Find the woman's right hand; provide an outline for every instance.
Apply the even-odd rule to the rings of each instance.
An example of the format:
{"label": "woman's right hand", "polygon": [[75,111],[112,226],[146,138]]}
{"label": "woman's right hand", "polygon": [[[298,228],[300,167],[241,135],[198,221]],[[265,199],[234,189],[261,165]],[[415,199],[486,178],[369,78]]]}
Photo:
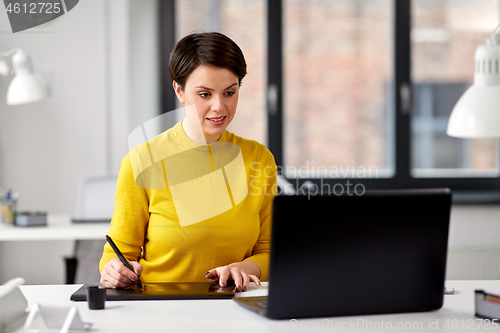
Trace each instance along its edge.
{"label": "woman's right hand", "polygon": [[123,288],[128,287],[134,284],[139,278],[142,272],[143,268],[137,261],[129,261],[129,263],[134,270],[134,273],[129,269],[117,258],[113,258],[104,266],[102,272],[100,281],[101,285],[107,288]]}

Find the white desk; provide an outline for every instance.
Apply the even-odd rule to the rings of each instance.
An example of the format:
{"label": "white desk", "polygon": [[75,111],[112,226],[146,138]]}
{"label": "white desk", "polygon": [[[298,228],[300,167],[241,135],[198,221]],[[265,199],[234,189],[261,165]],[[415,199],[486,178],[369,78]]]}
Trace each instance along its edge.
{"label": "white desk", "polygon": [[70,215],[48,215],[48,225],[39,227],[17,227],[10,225],[0,225],[0,241],[43,241],[66,240],[78,240],[103,239],[108,232],[110,227],[109,223],[72,223]]}
{"label": "white desk", "polygon": [[[490,325],[489,329],[483,329],[484,323],[474,317],[473,290],[481,288],[493,293],[500,293],[500,281],[447,281],[446,285],[455,288],[456,295],[446,295],[442,309],[430,312],[346,317],[338,317],[290,320],[271,320],[244,309],[231,300],[194,300],[172,301],[107,301],[105,310],[89,310],[86,302],[70,302],[69,297],[81,285],[22,286],[21,288],[30,305],[34,302],[45,304],[67,305],[76,304],[83,321],[94,323],[91,331],[98,332],[204,332],[232,333],[249,332],[253,333],[268,332],[406,332],[452,332],[499,331],[500,328],[494,329]],[[252,287],[250,291],[240,295],[244,296],[267,295],[267,283],[260,288]],[[429,329],[429,324],[436,325],[436,329]],[[404,325],[399,330],[397,325]]]}

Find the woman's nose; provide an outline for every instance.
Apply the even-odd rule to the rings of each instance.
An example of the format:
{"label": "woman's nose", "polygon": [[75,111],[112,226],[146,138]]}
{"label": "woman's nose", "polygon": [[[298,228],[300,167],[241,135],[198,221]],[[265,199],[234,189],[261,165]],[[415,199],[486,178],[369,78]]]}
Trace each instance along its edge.
{"label": "woman's nose", "polygon": [[216,97],[213,100],[212,107],[211,105],[212,110],[216,111],[220,111],[224,109],[224,105],[222,97],[218,96],[214,96]]}

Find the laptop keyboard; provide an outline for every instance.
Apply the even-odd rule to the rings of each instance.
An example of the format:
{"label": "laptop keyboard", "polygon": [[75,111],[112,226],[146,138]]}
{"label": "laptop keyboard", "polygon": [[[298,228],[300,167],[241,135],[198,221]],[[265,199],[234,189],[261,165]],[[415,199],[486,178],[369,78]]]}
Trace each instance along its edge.
{"label": "laptop keyboard", "polygon": [[258,307],[262,309],[267,310],[267,300],[265,301],[254,302],[253,304]]}

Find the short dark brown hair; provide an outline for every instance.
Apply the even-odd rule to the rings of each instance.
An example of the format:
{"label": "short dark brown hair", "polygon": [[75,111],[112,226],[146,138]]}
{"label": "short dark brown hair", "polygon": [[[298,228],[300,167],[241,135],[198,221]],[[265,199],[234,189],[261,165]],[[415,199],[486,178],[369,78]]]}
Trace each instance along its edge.
{"label": "short dark brown hair", "polygon": [[242,80],[247,73],[246,68],[246,64],[243,53],[237,44],[227,36],[217,32],[210,32],[206,33],[194,33],[186,36],[177,43],[170,55],[169,64],[169,69],[171,80],[177,82],[183,90],[188,77],[199,65],[209,65],[228,69],[234,73],[238,78],[238,83],[241,87]]}

